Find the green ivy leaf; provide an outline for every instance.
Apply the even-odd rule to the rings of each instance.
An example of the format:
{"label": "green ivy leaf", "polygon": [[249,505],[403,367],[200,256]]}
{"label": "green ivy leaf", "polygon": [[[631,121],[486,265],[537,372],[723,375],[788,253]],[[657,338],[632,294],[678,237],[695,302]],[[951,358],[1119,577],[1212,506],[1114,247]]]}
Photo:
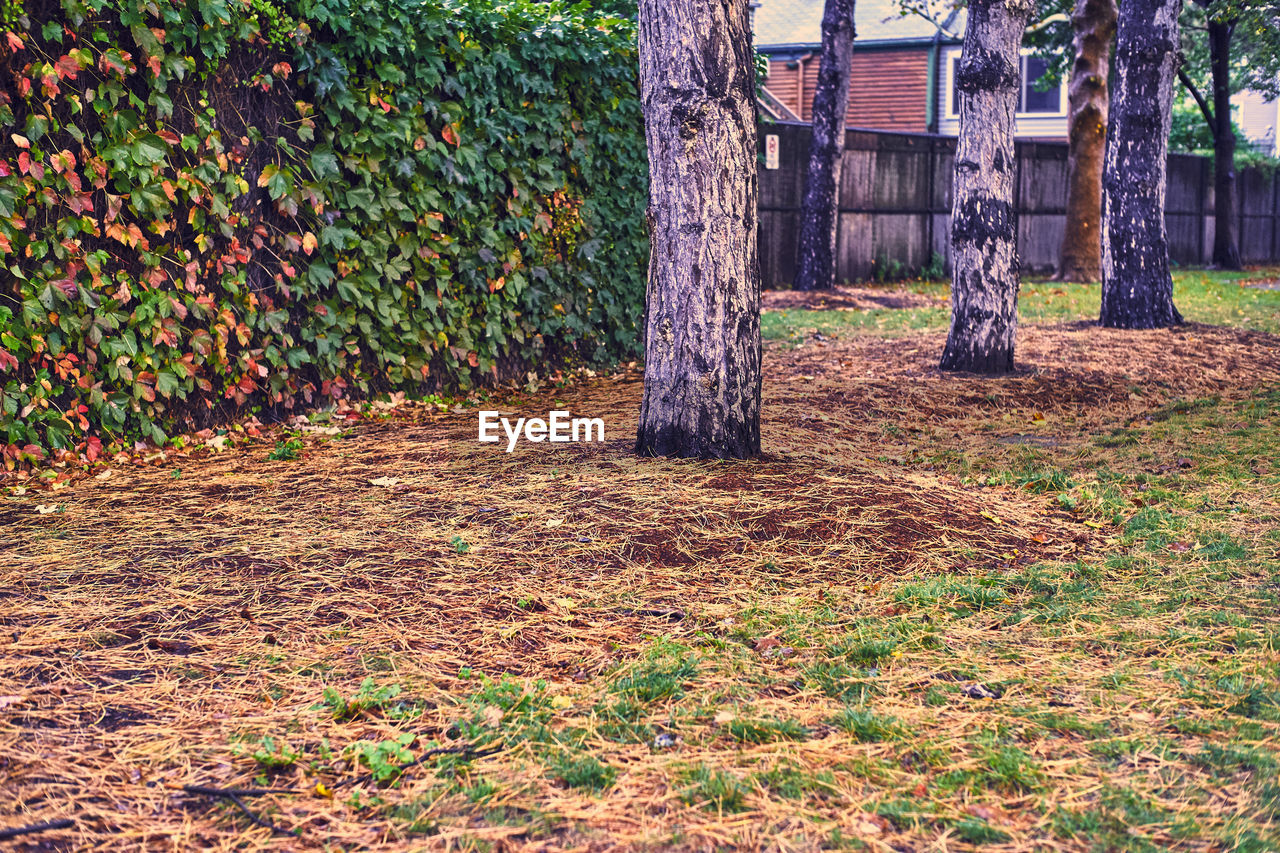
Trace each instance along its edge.
{"label": "green ivy leaf", "polygon": [[167,157],[168,147],[164,140],[154,134],[145,134],[136,138],[130,147],[130,155],[135,164],[141,166],[152,166],[162,163]]}

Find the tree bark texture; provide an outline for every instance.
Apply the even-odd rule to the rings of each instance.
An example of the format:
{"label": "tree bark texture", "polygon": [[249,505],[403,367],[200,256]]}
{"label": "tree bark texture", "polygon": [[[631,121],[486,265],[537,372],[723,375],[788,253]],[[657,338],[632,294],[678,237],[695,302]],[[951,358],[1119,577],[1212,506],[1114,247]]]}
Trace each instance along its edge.
{"label": "tree bark texture", "polygon": [[812,132],[807,169],[801,206],[795,289],[805,291],[830,288],[835,284],[838,213],[838,192],[845,137],[845,120],[848,104],[855,34],[854,23],[855,0],[826,0],[822,24],[822,43],[819,69],[812,110]]}
{"label": "tree bark texture", "polygon": [[1215,118],[1212,128],[1214,139],[1215,231],[1212,261],[1218,268],[1238,270],[1242,268],[1238,239],[1235,160],[1236,141],[1230,100],[1231,94],[1231,45],[1235,22],[1213,20],[1211,6],[1208,27],[1209,50],[1212,80],[1213,111]]}
{"label": "tree bark texture", "polygon": [[1108,82],[1111,48],[1116,31],[1117,15],[1115,0],[1076,0],[1072,17],[1075,57],[1068,84],[1068,188],[1066,206],[1066,224],[1056,276],[1058,280],[1074,282],[1097,282],[1101,275],[1101,221],[1102,185],[1109,103]]}
{"label": "tree bark texture", "polygon": [[641,0],[639,19],[640,75],[650,171],[649,215],[651,252],[646,304],[644,389],[637,440],[639,454],[703,458],[746,458],[760,452],[761,347],[759,318],[760,278],[757,242],[757,145],[754,69],[746,0]]}
{"label": "tree bark texture", "polygon": [[1171,122],[1172,84],[1177,62],[1178,20],[1182,0],[1125,0],[1120,8],[1106,166],[1104,175],[1103,260],[1101,325],[1119,328],[1159,328],[1181,323],[1181,317],[1174,305],[1164,216],[1168,141]]}
{"label": "tree bark texture", "polygon": [[1015,118],[1020,86],[1020,47],[1033,0],[972,0],[960,59],[956,71],[956,86],[960,93],[960,128],[953,181],[952,234],[953,266],[951,327],[941,362],[941,369],[996,374],[1012,371],[1017,320],[1018,268],[1014,195],[1016,175]]}

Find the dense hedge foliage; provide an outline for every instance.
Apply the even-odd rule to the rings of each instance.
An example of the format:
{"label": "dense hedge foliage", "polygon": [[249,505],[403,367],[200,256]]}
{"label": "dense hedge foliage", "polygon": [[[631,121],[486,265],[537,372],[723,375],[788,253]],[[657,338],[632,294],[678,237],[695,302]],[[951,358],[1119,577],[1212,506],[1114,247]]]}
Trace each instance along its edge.
{"label": "dense hedge foliage", "polygon": [[634,353],[643,301],[645,158],[631,21],[599,18],[585,3],[469,0],[124,0],[9,0],[4,9],[0,109],[0,260],[8,272],[0,284],[0,436],[8,464],[43,447],[96,451],[102,438],[146,437],[155,440],[248,409],[284,407],[384,389],[464,386],[550,360],[606,361]]}

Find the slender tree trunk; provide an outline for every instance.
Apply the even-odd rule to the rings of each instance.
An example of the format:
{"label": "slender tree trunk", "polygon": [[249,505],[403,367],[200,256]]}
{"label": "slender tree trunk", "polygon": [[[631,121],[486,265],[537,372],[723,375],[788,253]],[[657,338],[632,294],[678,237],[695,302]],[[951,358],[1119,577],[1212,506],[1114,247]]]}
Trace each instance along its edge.
{"label": "slender tree trunk", "polygon": [[838,211],[838,192],[845,137],[845,119],[848,103],[854,40],[854,0],[826,0],[822,26],[822,44],[818,78],[812,107],[812,133],[807,170],[801,207],[795,289],[805,291],[831,288],[835,282]]}
{"label": "slender tree trunk", "polygon": [[1110,71],[1111,46],[1116,32],[1117,13],[1115,0],[1076,0],[1073,17],[1075,57],[1069,81],[1068,158],[1068,189],[1066,207],[1066,225],[1056,278],[1063,281],[1096,282],[1101,276],[1101,225],[1102,179],[1105,157],[1109,99],[1107,79]]}
{"label": "slender tree trunk", "polygon": [[1125,0],[1120,8],[1113,93],[1104,184],[1102,304],[1100,322],[1105,326],[1124,328],[1156,328],[1179,324],[1183,320],[1174,305],[1164,216],[1168,141],[1171,122],[1172,84],[1177,61],[1178,21],[1182,0]]}
{"label": "slender tree trunk", "polygon": [[646,305],[644,390],[637,440],[639,454],[708,458],[746,458],[760,452],[761,345],[759,319],[760,277],[757,247],[757,147],[754,67],[745,0],[641,0],[639,19],[640,77],[649,156],[651,253]]}
{"label": "slender tree trunk", "polygon": [[1242,263],[1239,250],[1236,211],[1236,176],[1234,165],[1236,142],[1230,101],[1231,89],[1230,81],[1231,65],[1230,48],[1235,21],[1215,21],[1210,17],[1208,33],[1215,121],[1214,127],[1215,235],[1212,261],[1214,265],[1223,269],[1242,269]]}
{"label": "slender tree trunk", "polygon": [[941,362],[941,369],[996,374],[1012,371],[1017,320],[1018,267],[1014,197],[1016,173],[1015,118],[1020,86],[1020,47],[1033,0],[971,0],[961,57],[956,71],[956,85],[960,92],[960,131],[955,160],[952,218],[953,275],[951,328]]}

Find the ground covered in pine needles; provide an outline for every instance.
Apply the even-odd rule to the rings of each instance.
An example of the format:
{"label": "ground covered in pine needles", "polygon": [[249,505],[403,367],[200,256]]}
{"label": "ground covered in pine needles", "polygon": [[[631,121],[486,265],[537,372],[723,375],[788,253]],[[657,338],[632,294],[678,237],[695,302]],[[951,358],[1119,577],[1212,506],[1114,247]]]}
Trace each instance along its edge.
{"label": "ground covered in pine needles", "polygon": [[[945,376],[933,369],[944,337],[934,321],[901,320],[922,293],[903,288],[900,308],[807,309],[797,300],[767,318],[763,459],[743,464],[637,459],[630,452],[641,384],[634,370],[466,405],[400,401],[320,414],[281,428],[239,430],[101,468],[54,491],[32,477],[0,498],[0,829],[67,820],[71,825],[17,838],[17,849],[707,849],[1280,850],[1280,335],[1280,292],[1257,301],[1234,281],[1205,280],[1262,322],[1114,333],[1062,315],[1023,326],[1017,375],[999,379]],[[476,442],[476,406],[532,416],[558,407],[607,421],[604,444],[522,445],[513,453]]]}

